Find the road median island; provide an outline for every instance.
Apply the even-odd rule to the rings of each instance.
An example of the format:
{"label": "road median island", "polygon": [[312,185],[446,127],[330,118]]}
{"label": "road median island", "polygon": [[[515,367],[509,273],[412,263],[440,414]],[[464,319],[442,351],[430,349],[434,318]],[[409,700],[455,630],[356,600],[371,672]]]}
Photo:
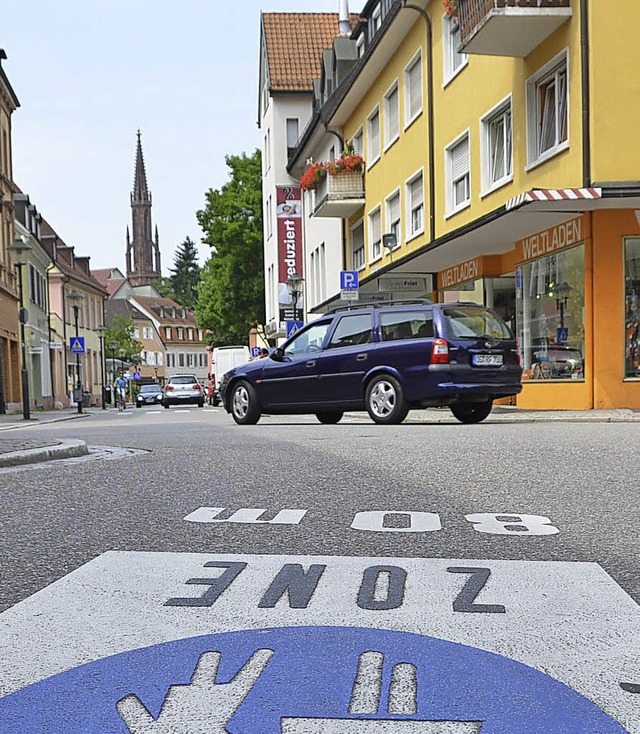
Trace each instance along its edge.
{"label": "road median island", "polygon": [[[86,444],[83,440],[71,439],[65,440],[52,440],[45,443],[24,441],[22,447],[5,446],[13,450],[2,450],[2,442],[0,442],[0,467],[10,467],[75,457],[86,456],[89,452]],[[40,443],[44,445],[33,446],[34,443]]]}

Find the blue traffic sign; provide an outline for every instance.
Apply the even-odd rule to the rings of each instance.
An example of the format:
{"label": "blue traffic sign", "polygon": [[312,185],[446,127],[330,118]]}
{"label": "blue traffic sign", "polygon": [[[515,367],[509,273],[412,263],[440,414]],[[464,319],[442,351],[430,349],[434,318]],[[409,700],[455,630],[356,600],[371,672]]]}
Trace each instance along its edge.
{"label": "blue traffic sign", "polygon": [[251,348],[251,354],[252,358],[255,358],[259,356],[260,354],[260,347],[256,346],[255,346]]}
{"label": "blue traffic sign", "polygon": [[298,321],[288,320],[286,323],[286,337],[287,339],[291,337],[299,331],[304,325],[304,321]]}
{"label": "blue traffic sign", "polygon": [[136,381],[141,379],[141,375],[140,371],[137,371],[137,370],[133,372],[132,379]]}
{"label": "blue traffic sign", "polygon": [[428,636],[382,629],[309,626],[257,629],[189,637],[105,657],[52,676],[0,699],[0,730],[5,734],[20,734],[109,732],[113,734],[164,732],[233,732],[237,734],[334,734],[346,732],[389,733],[409,731],[407,722],[415,722],[410,732],[481,732],[485,734],[624,734],[623,727],[583,695],[537,669],[485,650]]}
{"label": "blue traffic sign", "polygon": [[75,336],[70,338],[70,352],[74,354],[85,354],[85,338],[80,336]]}
{"label": "blue traffic sign", "polygon": [[569,332],[568,327],[557,327],[557,334],[556,339],[558,344],[565,344],[568,340],[568,334]]}
{"label": "blue traffic sign", "polygon": [[359,286],[359,278],[358,271],[340,271],[340,290],[358,290]]}

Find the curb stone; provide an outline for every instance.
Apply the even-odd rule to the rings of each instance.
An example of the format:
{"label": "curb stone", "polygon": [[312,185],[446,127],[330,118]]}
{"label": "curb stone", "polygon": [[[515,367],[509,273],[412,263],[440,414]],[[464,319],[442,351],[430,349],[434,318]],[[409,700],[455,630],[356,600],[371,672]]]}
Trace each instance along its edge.
{"label": "curb stone", "polygon": [[62,459],[83,456],[89,453],[85,442],[81,440],[71,439],[61,441],[56,445],[47,446],[39,448],[16,451],[10,452],[0,455],[0,467],[8,467],[36,463],[58,459]]}

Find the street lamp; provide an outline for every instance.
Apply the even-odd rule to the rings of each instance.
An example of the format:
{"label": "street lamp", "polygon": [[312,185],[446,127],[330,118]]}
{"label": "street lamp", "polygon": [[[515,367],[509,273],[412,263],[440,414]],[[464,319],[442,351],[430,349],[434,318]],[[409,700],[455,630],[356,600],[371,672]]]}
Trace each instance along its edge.
{"label": "street lamp", "polygon": [[122,370],[120,371],[124,371],[124,358],[126,354],[126,350],[124,348],[120,348],[119,351],[121,365],[120,369]]}
{"label": "street lamp", "polygon": [[[115,366],[115,351],[118,343],[116,339],[111,339],[109,343],[109,347],[111,351],[112,361],[111,368],[112,366],[112,377],[111,381],[112,385],[115,380],[116,367]],[[114,403],[115,405],[115,400]]]}
{"label": "street lamp", "polygon": [[293,320],[297,322],[297,304],[299,299],[303,292],[303,288],[304,278],[295,271],[286,281],[286,285],[288,292],[292,299],[293,309]]}
{"label": "street lamp", "polygon": [[23,420],[30,420],[29,377],[26,360],[25,325],[28,319],[28,311],[24,305],[23,282],[23,278],[22,267],[27,264],[28,254],[32,248],[24,240],[20,239],[15,241],[7,248],[12,259],[13,263],[18,270],[19,284],[19,299],[20,303],[19,318],[21,334],[21,357],[22,361],[21,372],[22,401],[23,411]]}
{"label": "street lamp", "polygon": [[[74,289],[68,293],[67,297],[72,306],[74,314],[75,333],[76,339],[79,337],[78,322],[79,309],[80,305],[84,299],[84,296],[79,291]],[[76,382],[75,397],[77,404],[77,411],[79,414],[83,414],[82,405],[83,397],[82,384],[80,372],[80,353],[76,351]]]}
{"label": "street lamp", "polygon": [[101,393],[102,397],[101,404],[103,410],[106,410],[106,402],[105,395],[106,391],[105,386],[105,364],[104,343],[106,328],[103,324],[95,328],[99,332],[100,348],[100,360],[101,382]]}

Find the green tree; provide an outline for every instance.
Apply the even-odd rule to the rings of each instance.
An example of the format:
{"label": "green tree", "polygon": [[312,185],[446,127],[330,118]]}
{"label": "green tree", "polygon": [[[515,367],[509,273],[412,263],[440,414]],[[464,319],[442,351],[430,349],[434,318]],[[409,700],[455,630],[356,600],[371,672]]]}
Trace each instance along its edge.
{"label": "green tree", "polygon": [[141,353],[143,346],[134,336],[135,325],[132,319],[124,315],[120,314],[115,316],[107,325],[105,333],[105,347],[108,357],[115,357],[116,363],[121,358],[130,363],[135,364],[139,363]]}
{"label": "green tree", "polygon": [[195,308],[198,296],[198,287],[201,276],[201,269],[198,264],[196,247],[194,242],[187,236],[176,251],[174,259],[174,266],[171,270],[170,279],[175,300],[185,307]]}
{"label": "green tree", "polygon": [[206,207],[196,214],[204,235],[203,239],[212,249],[212,254],[203,268],[196,311],[199,326],[211,332],[210,342],[215,345],[247,343],[249,327],[252,322],[264,323],[264,295],[261,160],[260,150],[256,150],[253,155],[227,156],[226,163],[230,171],[229,180],[218,190],[209,190],[206,195]]}

